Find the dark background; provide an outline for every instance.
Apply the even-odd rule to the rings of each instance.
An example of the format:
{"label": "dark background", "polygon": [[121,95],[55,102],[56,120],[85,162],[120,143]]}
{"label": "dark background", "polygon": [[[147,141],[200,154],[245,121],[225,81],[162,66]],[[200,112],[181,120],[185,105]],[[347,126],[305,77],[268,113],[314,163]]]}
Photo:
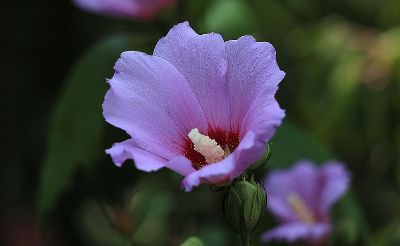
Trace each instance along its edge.
{"label": "dark background", "polygon": [[[252,0],[199,1],[189,0],[183,13],[197,32],[202,33],[213,31],[221,33],[225,39],[235,39],[244,34],[254,35],[258,40],[271,42],[277,48],[278,62],[287,75],[278,94],[278,100],[287,113],[286,126],[277,134],[276,155],[267,169],[287,166],[298,158],[312,158],[318,163],[334,157],[345,162],[352,174],[351,206],[346,203],[335,210],[333,218],[339,229],[332,239],[334,245],[392,245],[398,245],[400,234],[399,220],[400,150],[400,1],[351,0],[338,0],[323,1],[311,0],[262,1]],[[132,230],[137,233],[135,241],[142,245],[148,229],[137,232],[136,223],[125,219],[132,212],[121,204],[133,197],[125,192],[133,187],[144,187],[144,197],[156,189],[158,195],[153,199],[134,200],[138,204],[149,202],[166,205],[159,211],[150,211],[156,218],[144,218],[166,226],[151,232],[163,241],[149,241],[147,245],[177,245],[190,235],[198,235],[211,245],[227,245],[232,234],[226,227],[219,209],[220,194],[209,192],[205,186],[189,195],[178,189],[181,178],[165,170],[158,173],[142,174],[130,163],[121,168],[115,167],[102,151],[114,142],[124,140],[124,134],[102,122],[104,129],[96,150],[99,156],[84,165],[72,165],[67,185],[57,192],[55,203],[45,209],[40,208],[43,197],[39,184],[44,172],[47,157],[51,151],[51,124],[57,124],[55,113],[61,100],[79,100],[80,97],[64,96],[71,78],[71,69],[77,69],[86,51],[101,40],[116,34],[133,33],[131,48],[149,52],[170,27],[178,22],[176,5],[170,8],[153,22],[145,22],[101,16],[81,11],[68,1],[8,1],[1,4],[2,47],[1,64],[2,74],[0,160],[0,240],[6,245],[19,245],[16,240],[34,245],[117,245],[114,241],[108,242],[102,239],[103,231],[91,231],[90,221],[99,227],[95,218],[112,214],[120,227],[110,232],[117,234],[106,238],[130,238]],[[348,214],[358,214],[359,220],[341,221]],[[262,229],[272,228],[274,220],[269,217]],[[64,175],[65,167],[52,173],[55,177]],[[310,148],[298,149],[291,142],[302,143]],[[112,76],[112,65],[108,71],[102,71],[104,78]],[[105,208],[106,212],[88,215],[98,208]],[[193,208],[194,200],[204,207]],[[85,94],[90,101],[91,94],[89,89]],[[67,147],[64,154],[69,156]],[[296,134],[286,133],[293,130]]]}

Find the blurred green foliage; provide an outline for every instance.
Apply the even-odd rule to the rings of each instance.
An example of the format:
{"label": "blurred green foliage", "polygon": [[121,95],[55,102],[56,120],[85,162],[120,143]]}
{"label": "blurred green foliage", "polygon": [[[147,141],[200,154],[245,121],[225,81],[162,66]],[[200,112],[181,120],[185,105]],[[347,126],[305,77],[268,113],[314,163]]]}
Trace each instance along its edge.
{"label": "blurred green foliage", "polygon": [[333,155],[331,154],[327,148],[322,145],[314,138],[298,127],[287,121],[281,125],[273,139],[270,147],[272,152],[271,157],[266,168],[270,169],[279,168],[283,168],[288,167],[298,160],[305,159],[310,159],[315,161],[316,163],[320,163],[326,160],[332,159]]}
{"label": "blurred green foliage", "polygon": [[180,245],[182,246],[202,246],[204,245],[199,238],[195,237],[191,237],[189,238],[185,241],[185,242]]}
{"label": "blurred green foliage", "polygon": [[101,140],[103,136],[104,128],[104,123],[101,113],[101,105],[107,88],[104,79],[112,74],[112,67],[121,52],[130,48],[132,43],[130,36],[116,36],[108,39],[98,44],[83,57],[79,61],[72,70],[71,74],[67,79],[66,85],[55,109],[49,130],[48,151],[42,168],[42,172],[39,185],[38,208],[42,215],[56,205],[56,200],[61,193],[70,187],[70,183],[77,168],[87,165],[93,165],[99,157],[103,155],[104,151],[101,146]]}
{"label": "blurred green foliage", "polygon": [[[2,9],[6,18],[4,31],[7,35],[3,63],[5,88],[1,126],[2,131],[1,146],[1,207],[4,213],[20,214],[37,209],[40,217],[56,231],[61,245],[231,245],[237,243],[236,235],[227,227],[222,215],[222,195],[203,186],[190,193],[185,193],[178,188],[182,177],[165,170],[155,173],[144,174],[136,170],[132,162],[128,162],[121,168],[115,167],[103,151],[115,142],[126,138],[121,131],[106,124],[101,116],[101,105],[107,86],[105,79],[111,77],[113,65],[122,50],[138,50],[151,53],[155,44],[177,21],[177,7],[173,6],[157,19],[149,23],[93,15],[77,10],[67,1],[46,1],[42,3],[27,3],[22,6],[15,3],[9,3]],[[186,8],[181,10],[194,29],[200,32],[219,32],[227,39],[234,39],[247,34],[255,36],[257,40],[271,42],[277,50],[278,64],[287,74],[276,97],[288,115],[271,142],[272,156],[264,170],[257,173],[258,179],[271,169],[289,167],[295,160],[309,158],[319,163],[332,158],[344,161],[352,174],[352,189],[334,208],[332,214],[335,229],[330,240],[331,245],[398,245],[400,236],[400,5],[398,0],[329,0],[325,1],[311,0],[187,0]],[[257,236],[276,225],[276,221],[268,215],[257,232]],[[272,243],[268,245],[287,245],[283,243]]]}
{"label": "blurred green foliage", "polygon": [[95,245],[163,245],[168,239],[168,217],[173,205],[172,196],[171,192],[166,189],[161,184],[151,185],[159,180],[152,178],[147,179],[143,179],[132,191],[125,193],[121,201],[117,204],[108,204],[105,200],[95,199],[89,200],[83,203],[80,209],[77,225],[83,233],[89,243]]}

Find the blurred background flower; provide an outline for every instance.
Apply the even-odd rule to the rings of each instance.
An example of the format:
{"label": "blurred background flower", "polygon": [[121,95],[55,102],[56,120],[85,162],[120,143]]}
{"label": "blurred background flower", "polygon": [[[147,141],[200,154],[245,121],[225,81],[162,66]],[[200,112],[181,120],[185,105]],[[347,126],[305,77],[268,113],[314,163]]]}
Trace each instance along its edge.
{"label": "blurred background flower", "polygon": [[132,18],[137,19],[146,20],[150,20],[153,18],[163,10],[174,3],[176,0],[73,0],[76,5],[84,10],[96,13],[107,15]]}
{"label": "blurred background flower", "polygon": [[272,214],[276,216],[281,223],[278,227],[268,231],[262,236],[264,241],[268,241],[273,239],[284,240],[291,242],[302,240],[309,242],[312,245],[324,245],[332,228],[331,224],[330,211],[331,206],[341,198],[348,189],[350,184],[350,178],[348,173],[343,164],[333,161],[326,162],[319,168],[311,161],[304,160],[296,162],[289,170],[273,170],[266,178],[265,185],[268,196],[268,208]]}

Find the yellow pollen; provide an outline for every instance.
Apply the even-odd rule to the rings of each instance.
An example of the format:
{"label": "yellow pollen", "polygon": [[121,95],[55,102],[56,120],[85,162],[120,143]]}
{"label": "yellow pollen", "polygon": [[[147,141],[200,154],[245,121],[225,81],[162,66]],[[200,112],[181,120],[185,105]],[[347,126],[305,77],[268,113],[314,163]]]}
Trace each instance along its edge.
{"label": "yellow pollen", "polygon": [[293,192],[287,196],[287,200],[290,206],[298,218],[299,219],[303,222],[309,224],[314,224],[316,223],[316,219],[310,208],[309,208],[305,202],[297,193]]}
{"label": "yellow pollen", "polygon": [[189,138],[192,142],[194,146],[194,150],[196,151],[205,157],[207,163],[214,163],[220,161],[224,158],[225,154],[225,151],[218,144],[215,140],[205,135],[201,134],[197,128],[193,128],[189,133],[188,136]]}

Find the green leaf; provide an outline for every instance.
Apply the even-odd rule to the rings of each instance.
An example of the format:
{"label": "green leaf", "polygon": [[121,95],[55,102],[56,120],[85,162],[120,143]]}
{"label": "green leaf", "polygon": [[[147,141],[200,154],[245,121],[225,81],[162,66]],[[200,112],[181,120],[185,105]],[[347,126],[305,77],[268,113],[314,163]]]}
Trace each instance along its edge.
{"label": "green leaf", "polygon": [[335,206],[333,216],[335,218],[334,222],[335,226],[334,231],[334,235],[332,245],[356,245],[358,241],[366,238],[368,229],[367,230],[367,225],[363,215],[363,212],[360,205],[355,198],[354,193],[350,192]]}
{"label": "green leaf", "polygon": [[292,124],[286,121],[278,130],[276,135],[273,137],[270,148],[271,148],[271,157],[268,163],[267,167],[272,168],[283,167],[287,167],[291,165],[296,161],[302,159],[310,159],[317,163],[320,163],[327,160],[332,158],[332,154],[322,145],[315,139],[304,131]]}
{"label": "green leaf", "polygon": [[246,3],[240,0],[224,0],[220,1],[216,1],[212,3],[209,10],[204,18],[205,32],[214,32],[219,33],[225,37],[223,38],[229,39],[233,38],[235,39],[243,35],[250,34],[255,34],[256,26],[256,20],[253,14]]}
{"label": "green leaf", "polygon": [[152,188],[148,187],[141,190],[139,186],[139,192],[134,195],[132,211],[133,211],[134,217],[138,227],[132,237],[133,245],[164,245],[168,239],[170,225],[168,221],[173,204],[172,194],[165,190]]}
{"label": "green leaf", "polygon": [[42,167],[38,195],[38,207],[40,218],[43,220],[46,213],[53,208],[60,194],[69,188],[71,179],[76,171],[79,167],[93,165],[104,153],[100,143],[103,136],[105,123],[102,116],[102,110],[101,106],[107,87],[105,79],[111,77],[113,73],[113,66],[122,51],[132,48],[132,38],[128,35],[119,35],[103,40],[97,44],[91,49],[75,64],[66,80],[64,88],[55,106],[54,113],[50,122],[47,152]]}
{"label": "green leaf", "polygon": [[78,213],[79,223],[77,223],[78,231],[88,245],[104,245],[125,246],[129,246],[129,239],[125,238],[113,228],[101,208],[101,204],[92,200],[87,200],[82,203]]}
{"label": "green leaf", "polygon": [[369,239],[368,246],[393,246],[400,245],[400,223],[397,219],[397,221],[390,223],[392,224],[387,225],[383,228],[374,233],[373,237],[372,237],[370,241]]}
{"label": "green leaf", "polygon": [[191,237],[189,238],[184,242],[179,246],[202,246],[204,245],[202,241],[197,237]]}
{"label": "green leaf", "polygon": [[[168,228],[170,227],[169,218],[173,203],[172,194],[166,190],[158,187],[150,187],[144,178],[141,183],[133,189],[132,193],[125,198],[129,199],[119,204],[110,205],[100,201],[88,200],[82,204],[79,214],[79,231],[86,240],[88,245],[116,245],[120,246],[127,245],[140,245],[144,246],[157,245],[164,245],[169,237]],[[121,206],[122,203],[127,206]]]}
{"label": "green leaf", "polygon": [[207,224],[207,226],[203,226],[201,230],[198,233],[199,237],[203,240],[203,244],[207,245],[220,246],[229,245],[230,240],[230,236],[234,232],[230,229],[232,228],[227,227],[225,223],[223,223],[218,225],[216,224]]}

